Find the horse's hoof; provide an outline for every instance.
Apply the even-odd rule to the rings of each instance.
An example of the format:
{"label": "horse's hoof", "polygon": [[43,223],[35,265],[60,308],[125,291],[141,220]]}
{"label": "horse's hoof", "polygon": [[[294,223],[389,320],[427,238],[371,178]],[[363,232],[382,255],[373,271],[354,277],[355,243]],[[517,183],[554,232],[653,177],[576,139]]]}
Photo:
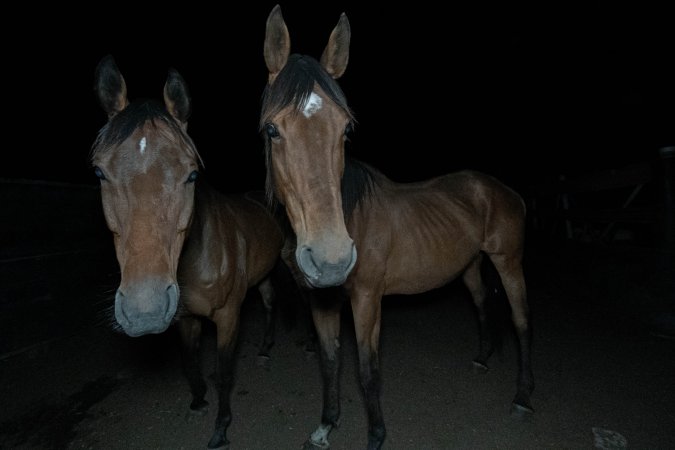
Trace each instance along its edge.
{"label": "horse's hoof", "polygon": [[330,449],[330,444],[326,443],[327,444],[323,444],[315,443],[309,439],[302,445],[301,449],[304,450],[325,450]]}
{"label": "horse's hoof", "polygon": [[474,373],[481,374],[488,372],[488,368],[485,364],[475,360],[473,360],[472,363],[472,370]]}
{"label": "horse's hoof", "polygon": [[209,404],[206,400],[202,399],[198,400],[193,400],[190,405],[190,410],[199,414],[204,415],[208,412],[208,408]]}
{"label": "horse's hoof", "polygon": [[207,450],[229,450],[230,446],[230,442],[225,438],[225,433],[215,432],[214,433],[207,446]]}
{"label": "horse's hoof", "polygon": [[211,447],[210,444],[207,446],[207,450],[229,450],[230,448],[229,442],[222,444],[215,447]]}
{"label": "horse's hoof", "polygon": [[208,412],[208,402],[204,400],[194,401],[192,402],[188,411],[185,417],[186,422],[190,423],[194,423],[196,421],[200,418],[206,416]]}
{"label": "horse's hoof", "polygon": [[511,408],[511,415],[519,419],[524,420],[529,419],[534,413],[534,409],[530,406],[517,403],[513,402]]}
{"label": "horse's hoof", "polygon": [[213,447],[207,446],[207,450],[229,450],[230,448],[229,442],[225,444],[215,447]]}
{"label": "horse's hoof", "polygon": [[257,356],[257,363],[256,363],[258,367],[261,367],[267,370],[270,370],[271,364],[271,358],[267,355],[266,355],[261,354]]}

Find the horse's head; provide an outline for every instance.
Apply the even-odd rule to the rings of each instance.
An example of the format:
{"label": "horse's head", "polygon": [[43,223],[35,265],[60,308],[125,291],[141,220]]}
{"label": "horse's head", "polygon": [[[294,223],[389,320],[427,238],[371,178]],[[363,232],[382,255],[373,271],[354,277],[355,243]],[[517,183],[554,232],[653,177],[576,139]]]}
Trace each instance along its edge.
{"label": "horse's head", "polygon": [[125,81],[112,57],[108,56],[98,64],[95,79],[95,90],[102,106],[108,117],[108,122],[100,131],[93,148],[92,161],[96,175],[100,178],[103,209],[108,227],[113,233],[116,253],[121,271],[121,282],[115,297],[115,318],[124,331],[131,336],[164,332],[171,323],[177,308],[179,293],[177,281],[177,266],[183,243],[191,223],[194,207],[195,180],[200,166],[199,156],[190,137],[186,134],[187,120],[190,110],[190,100],[184,80],[176,71],[170,70],[164,88],[164,103],[149,101],[128,103]]}
{"label": "horse's head", "polygon": [[346,134],[354,120],[343,93],[336,81],[345,72],[349,54],[350,28],[346,14],[342,14],[330,37],[320,61],[305,55],[290,55],[290,37],[278,4],[271,12],[267,20],[264,55],[269,74],[268,84],[265,89],[260,124],[266,144],[267,164],[267,189],[283,205],[297,238],[296,261],[307,281],[314,287],[325,287],[339,285],[345,281],[356,261],[355,247],[346,229],[341,194],[341,181],[345,164],[345,148]]}

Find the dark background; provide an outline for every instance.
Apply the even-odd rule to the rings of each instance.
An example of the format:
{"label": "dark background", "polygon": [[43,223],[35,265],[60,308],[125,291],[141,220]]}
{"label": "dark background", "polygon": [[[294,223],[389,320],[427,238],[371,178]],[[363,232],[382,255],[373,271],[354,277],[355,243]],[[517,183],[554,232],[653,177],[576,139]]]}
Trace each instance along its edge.
{"label": "dark background", "polygon": [[[450,442],[440,447],[528,447],[590,448],[592,425],[623,432],[633,448],[673,448],[672,339],[675,334],[674,252],[663,252],[663,226],[638,208],[663,205],[662,189],[644,189],[632,204],[637,223],[622,221],[623,205],[640,182],[630,179],[608,199],[607,191],[570,194],[571,212],[614,212],[596,223],[586,217],[564,221],[557,192],[545,197],[530,185],[657,159],[659,147],[675,145],[675,40],[671,14],[640,2],[403,2],[401,7],[376,5],[372,2],[282,2],[293,51],[319,57],[342,11],[347,13],[352,29],[350,62],[341,84],[358,121],[349,151],[398,181],[418,180],[464,168],[475,168],[495,175],[540,201],[527,203],[533,232],[528,231],[524,263],[533,318],[536,420],[521,428],[505,420],[513,377],[511,352],[493,356],[491,373],[479,380],[463,373],[476,344],[466,293],[453,284],[408,303],[406,298],[385,300],[382,340],[385,415],[391,435],[384,446],[410,448],[409,442]],[[265,21],[276,1],[192,4],[99,2],[83,5],[4,4],[1,38],[3,135],[0,179],[0,447],[70,440],[72,448],[157,448],[202,446],[215,418],[205,418],[198,433],[183,417],[188,395],[177,362],[166,356],[171,334],[139,341],[111,332],[113,300],[120,278],[112,237],[103,220],[99,188],[88,158],[92,143],[106,120],[93,92],[94,69],[102,57],[112,53],[126,79],[130,98],[160,97],[169,66],[177,69],[188,83],[194,103],[189,130],[206,164],[205,176],[226,192],[264,187],[263,144],[257,128],[260,100],[267,77],[263,56]],[[284,332],[273,349],[274,370],[266,373],[243,358],[236,375],[234,445],[251,448],[266,439],[298,446],[318,416],[318,369],[298,363],[299,340]],[[330,437],[337,449],[366,438],[355,373],[345,366],[343,426]],[[261,301],[245,305],[240,342],[251,357],[259,337],[248,333],[263,316]],[[355,349],[345,328],[345,356]]]}
{"label": "dark background", "polygon": [[[335,1],[282,3],[282,11],[291,35],[292,51],[319,57],[341,12],[346,12],[353,30],[349,66],[340,82],[358,121],[350,150],[354,156],[372,163],[396,181],[414,181],[465,167],[490,172],[517,187],[562,174],[582,173],[657,158],[659,147],[675,144],[675,80],[671,66],[675,52],[675,40],[665,12],[648,6],[610,2],[585,2],[581,5],[513,2],[468,5],[406,3],[401,7]],[[3,74],[5,91],[5,133],[11,144],[5,144],[0,177],[97,184],[88,160],[90,147],[106,118],[93,93],[95,64],[106,54],[112,54],[126,79],[130,98],[160,97],[168,68],[175,67],[187,81],[194,102],[189,131],[205,161],[207,176],[224,190],[236,191],[263,187],[262,141],[257,129],[260,100],[267,76],[262,53],[266,19],[275,1],[172,7],[169,3],[142,6],[108,3],[82,7],[50,6],[16,12],[5,17],[16,26],[3,28]]]}

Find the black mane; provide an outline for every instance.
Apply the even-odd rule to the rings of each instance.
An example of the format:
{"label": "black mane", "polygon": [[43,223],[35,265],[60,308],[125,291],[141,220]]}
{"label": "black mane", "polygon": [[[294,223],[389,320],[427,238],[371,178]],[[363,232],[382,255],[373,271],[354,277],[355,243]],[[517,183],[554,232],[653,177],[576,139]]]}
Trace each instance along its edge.
{"label": "black mane", "polygon": [[377,181],[376,175],[378,172],[367,164],[353,158],[345,157],[345,168],[342,179],[341,190],[343,208],[343,212],[346,218],[350,217],[354,209],[363,198],[372,194]]}

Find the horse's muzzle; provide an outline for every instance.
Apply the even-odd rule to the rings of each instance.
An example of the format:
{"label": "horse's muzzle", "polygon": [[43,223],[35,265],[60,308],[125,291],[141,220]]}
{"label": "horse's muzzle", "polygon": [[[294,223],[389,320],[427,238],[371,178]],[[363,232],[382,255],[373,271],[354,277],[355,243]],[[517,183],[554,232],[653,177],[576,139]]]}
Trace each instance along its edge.
{"label": "horse's muzzle", "polygon": [[296,249],[296,260],[299,267],[309,284],[315,288],[322,288],[336,286],[343,284],[346,280],[354,266],[357,259],[357,253],[354,244],[352,243],[349,252],[343,257],[334,261],[329,262],[323,259],[317,257],[317,252],[308,246],[301,246]]}
{"label": "horse's muzzle", "polygon": [[128,289],[126,295],[121,288],[117,290],[115,298],[115,317],[118,323],[127,335],[134,337],[150,334],[158,334],[164,332],[171,324],[177,308],[179,294],[177,284],[171,284],[160,290],[151,284]]}

